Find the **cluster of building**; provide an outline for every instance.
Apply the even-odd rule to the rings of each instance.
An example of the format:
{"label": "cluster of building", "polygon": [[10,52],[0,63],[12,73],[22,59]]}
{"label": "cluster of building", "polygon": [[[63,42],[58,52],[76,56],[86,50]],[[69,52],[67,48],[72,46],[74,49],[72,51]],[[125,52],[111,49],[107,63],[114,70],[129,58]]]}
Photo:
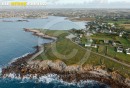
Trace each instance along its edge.
{"label": "cluster of building", "polygon": [[119,38],[125,36],[126,34],[127,33],[123,30],[122,29],[118,30],[116,25],[112,23],[102,23],[94,21],[95,22],[90,22],[86,25],[86,29],[81,30],[82,32],[81,34],[80,32],[75,40],[75,42],[80,43],[81,43],[81,40],[80,39],[84,36],[87,38],[85,43],[84,45],[85,47],[89,47],[98,48],[99,44],[100,45],[106,44],[111,45],[116,48],[115,51],[121,53],[125,53],[130,55],[130,49],[129,47],[125,48],[127,47],[124,48],[122,44],[121,45],[120,41],[108,40],[107,39],[101,40],[103,43],[104,44],[100,44],[96,43],[98,40],[99,42],[99,40],[91,39],[91,36],[97,33],[100,34],[100,33],[103,34],[111,34],[115,36],[118,36]]}
{"label": "cluster of building", "polygon": [[[102,40],[103,43],[109,45],[113,45],[111,46],[115,47],[115,51],[118,53],[125,53],[129,55],[130,55],[130,48],[124,48],[122,44],[118,41],[106,40]],[[99,45],[102,45],[100,44],[95,43],[95,40],[94,40],[90,38],[88,39],[86,39],[86,43],[83,45],[86,47],[98,48]],[[75,42],[80,44],[81,42],[81,40],[79,40],[83,37],[79,36],[81,37],[77,37],[75,40]]]}
{"label": "cluster of building", "polygon": [[27,18],[47,18],[48,17],[48,13],[44,11],[40,10],[35,10],[37,11],[33,10],[23,10],[17,11],[19,10],[15,10],[7,11],[9,10],[5,11],[0,11],[0,18],[9,18],[14,17]]}
{"label": "cluster of building", "polygon": [[113,47],[114,45],[116,47],[116,51],[119,53],[125,53],[129,55],[130,55],[130,48],[124,48],[120,42],[118,41],[114,41],[113,43]]}
{"label": "cluster of building", "polygon": [[[93,18],[98,17],[103,17],[105,19],[110,19],[117,20],[119,18],[123,18],[121,17],[126,18],[130,18],[130,11],[127,9],[119,9],[121,10],[115,9],[86,9],[80,8],[82,9],[78,8],[80,9],[50,9],[49,12],[50,15],[58,16],[73,17],[84,18],[91,17],[95,17]],[[125,11],[125,15],[124,13]]]}

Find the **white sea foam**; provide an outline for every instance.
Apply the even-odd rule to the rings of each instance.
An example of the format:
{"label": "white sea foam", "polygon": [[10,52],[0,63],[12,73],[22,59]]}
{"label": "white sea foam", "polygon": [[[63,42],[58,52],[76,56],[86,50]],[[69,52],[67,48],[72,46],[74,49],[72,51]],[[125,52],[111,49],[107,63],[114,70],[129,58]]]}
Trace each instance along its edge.
{"label": "white sea foam", "polygon": [[9,65],[14,62],[20,58],[22,58],[30,54],[31,53],[27,53],[19,57],[17,57],[11,60],[8,64]]}
{"label": "white sea foam", "polygon": [[0,68],[0,75],[2,72],[2,68]]}
{"label": "white sea foam", "polygon": [[[3,78],[10,78],[14,79],[21,80],[21,83],[25,83],[29,81],[29,80],[33,80],[35,82],[41,83],[40,82],[48,84],[53,82],[54,83],[59,83],[63,84],[67,86],[73,86],[84,87],[85,84],[90,84],[88,83],[92,84],[97,83],[99,82],[92,80],[85,80],[87,81],[82,80],[77,83],[76,81],[72,81],[71,83],[63,81],[62,78],[61,80],[57,74],[47,74],[38,78],[37,75],[38,74],[31,75],[33,74],[28,74],[24,76],[21,78],[19,74],[17,77],[15,73],[11,73],[9,74],[4,74]],[[107,88],[109,88],[108,86]]]}
{"label": "white sea foam", "polygon": [[47,75],[39,77],[39,81],[38,79],[39,82],[50,83],[55,81],[55,82],[59,80],[59,76],[55,74],[47,74]]}

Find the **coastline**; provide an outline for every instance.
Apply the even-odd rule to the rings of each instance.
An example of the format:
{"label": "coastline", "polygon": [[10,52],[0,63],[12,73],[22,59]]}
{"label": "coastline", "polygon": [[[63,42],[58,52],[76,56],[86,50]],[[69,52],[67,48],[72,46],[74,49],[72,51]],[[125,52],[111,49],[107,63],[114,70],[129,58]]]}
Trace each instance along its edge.
{"label": "coastline", "polygon": [[[5,76],[7,74],[14,73],[18,75],[19,73],[21,78],[24,78],[22,77],[28,74],[35,76],[36,73],[38,78],[44,75],[49,74],[56,74],[60,76],[60,79],[63,79],[65,81],[70,82],[74,81],[79,82],[81,80],[95,80],[100,82],[105,83],[113,88],[128,88],[128,86],[124,84],[125,78],[121,77],[119,74],[115,73],[112,73],[110,74],[102,69],[102,67],[98,68],[100,67],[87,66],[89,67],[80,67],[79,65],[65,66],[67,65],[63,62],[59,60],[53,62],[49,60],[40,61],[38,60],[32,60],[28,62],[28,60],[32,57],[37,53],[39,52],[39,46],[37,46],[35,52],[24,57],[22,57],[18,59],[9,66],[7,68],[3,68],[2,71],[2,76]],[[24,28],[25,31],[28,32],[33,32],[33,34],[40,37],[49,39],[53,39],[55,42],[57,38],[49,36],[44,34],[37,30],[27,29]],[[121,80],[116,80],[116,77],[120,77]],[[101,72],[98,71],[100,70]],[[115,78],[113,77],[116,76]]]}
{"label": "coastline", "polygon": [[16,60],[24,57],[29,55],[31,53],[27,53],[19,57],[17,57],[11,60],[8,64],[9,65],[10,65],[14,62],[16,62]]}
{"label": "coastline", "polygon": [[73,17],[69,17],[65,19],[70,20],[74,22],[86,22],[93,21],[95,19],[93,18],[88,18],[90,17],[86,18],[77,18]]}
{"label": "coastline", "polygon": [[25,32],[32,32],[33,34],[33,35],[47,39],[50,39],[55,41],[55,40],[58,38],[54,37],[44,34],[38,30],[31,29],[27,28],[23,28]]}

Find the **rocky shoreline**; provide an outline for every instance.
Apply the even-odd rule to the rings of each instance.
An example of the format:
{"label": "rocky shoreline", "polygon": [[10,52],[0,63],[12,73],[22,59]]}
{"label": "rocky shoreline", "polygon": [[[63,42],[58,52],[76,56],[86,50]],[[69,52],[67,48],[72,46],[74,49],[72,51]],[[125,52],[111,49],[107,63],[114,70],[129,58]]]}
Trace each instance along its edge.
{"label": "rocky shoreline", "polygon": [[[18,59],[9,66],[6,66],[8,67],[2,69],[2,77],[9,77],[5,75],[7,75],[11,73],[15,73],[17,77],[19,74],[21,79],[22,78],[26,75],[28,74],[34,76],[36,75],[37,77],[38,78],[44,75],[49,74],[55,74],[59,75],[59,78],[65,80],[63,81],[72,82],[72,81],[79,82],[81,80],[93,80],[98,81],[102,83],[104,83],[108,85],[112,88],[130,88],[130,85],[128,85],[129,80],[120,75],[116,72],[108,72],[105,70],[103,69],[107,69],[103,66],[95,66],[87,65],[83,67],[79,65],[74,65],[68,66],[62,61],[58,60],[54,61],[48,60],[33,60],[29,61],[30,58],[34,55],[39,52],[39,46],[37,46],[35,52],[24,57]],[[35,36],[36,35],[45,38],[45,37],[49,39],[56,39],[56,38],[48,36],[36,30],[23,29],[28,32],[33,32]]]}
{"label": "rocky shoreline", "polygon": [[31,29],[27,28],[24,28],[24,31],[28,32],[32,32],[33,34],[33,35],[47,39],[56,40],[58,38],[54,37],[44,34],[38,30]]}
{"label": "rocky shoreline", "polygon": [[[12,65],[2,69],[2,76],[5,77],[9,74],[11,73],[15,73],[18,77],[19,74],[21,79],[22,78],[26,75],[28,74],[32,76],[32,77],[36,75],[37,79],[38,78],[47,74],[55,74],[59,75],[59,78],[62,79],[63,79],[63,81],[71,82],[76,81],[74,82],[79,82],[81,80],[94,80],[99,82],[104,83],[108,85],[113,88],[129,88],[129,86],[124,82],[126,81],[125,78],[124,78],[118,74],[114,72],[108,74],[107,72],[103,70],[99,67],[87,66],[89,67],[79,67],[78,65],[76,66],[65,66],[65,63],[61,61],[57,61],[53,62],[49,60],[39,61],[37,61],[35,60],[28,63],[25,61],[32,56],[31,55],[29,55],[25,57],[17,60],[17,61],[11,64]],[[68,70],[71,69],[73,70]]]}

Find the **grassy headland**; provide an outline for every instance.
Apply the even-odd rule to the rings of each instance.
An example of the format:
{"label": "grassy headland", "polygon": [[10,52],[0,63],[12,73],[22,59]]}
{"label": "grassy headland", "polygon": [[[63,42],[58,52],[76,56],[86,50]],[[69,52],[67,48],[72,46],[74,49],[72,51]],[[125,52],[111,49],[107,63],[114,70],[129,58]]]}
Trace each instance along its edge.
{"label": "grassy headland", "polygon": [[[104,65],[106,68],[106,70],[111,71],[111,70],[119,72],[120,74],[126,77],[129,77],[130,75],[130,68],[127,67],[106,58],[99,55],[97,55],[82,48],[78,45],[73,42],[69,39],[66,38],[66,37],[69,33],[68,31],[60,30],[39,30],[42,32],[48,35],[57,37],[57,41],[53,43],[46,44],[43,46],[45,50],[45,52],[44,52],[36,58],[34,59],[43,60],[47,59],[55,61],[56,60],[61,60],[67,64],[68,65],[77,64],[81,64],[80,62],[84,63],[83,64],[83,66],[85,66],[89,64],[90,65],[96,66],[100,66]],[[73,49],[74,50],[78,51],[70,58],[69,54],[72,53]],[[88,55],[84,55],[87,54],[88,54]],[[89,57],[87,56],[89,55]]]}
{"label": "grassy headland", "polygon": [[[86,51],[74,43],[70,40],[65,37],[69,34],[68,31],[52,30],[46,30],[46,33],[45,30],[42,30],[42,32],[51,36],[54,36],[58,38],[55,44],[55,41],[54,43],[46,44],[44,46],[45,50],[45,54],[44,52],[38,57],[35,59],[40,59],[40,60],[44,59],[55,60],[59,59],[64,61],[67,65],[76,64],[79,62],[84,55]],[[79,52],[76,53],[76,54],[69,59],[68,60],[69,56],[68,56],[73,50],[74,49]],[[61,56],[57,55],[59,54],[57,53],[62,54]],[[56,47],[56,48],[54,52],[54,47]]]}

